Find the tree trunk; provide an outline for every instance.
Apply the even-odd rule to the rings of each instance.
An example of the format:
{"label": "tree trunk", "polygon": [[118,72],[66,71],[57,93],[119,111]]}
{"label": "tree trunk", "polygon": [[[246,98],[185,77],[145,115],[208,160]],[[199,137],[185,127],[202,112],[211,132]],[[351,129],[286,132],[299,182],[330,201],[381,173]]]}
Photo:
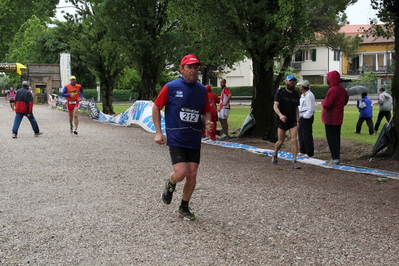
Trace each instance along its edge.
{"label": "tree trunk", "polygon": [[209,68],[205,65],[203,65],[201,69],[202,79],[202,84],[204,85],[208,85],[209,81]]}
{"label": "tree trunk", "polygon": [[275,113],[273,109],[275,91],[278,89],[273,87],[273,67],[265,68],[266,62],[253,57],[253,72],[254,76],[253,85],[252,113],[254,116],[256,123],[245,135],[250,137],[259,138],[273,142],[277,142],[277,137],[275,121]]}
{"label": "tree trunk", "polygon": [[394,144],[393,153],[391,156],[391,159],[398,160],[399,158],[399,109],[397,103],[399,99],[399,62],[398,58],[399,50],[399,14],[398,7],[399,5],[397,0],[396,2],[396,7],[392,8],[396,11],[396,16],[394,29],[395,43],[395,51],[396,59],[394,60],[395,64],[394,76],[393,76],[391,93],[393,98],[394,105],[393,106],[393,119],[395,136],[395,140]]}
{"label": "tree trunk", "polygon": [[111,115],[114,114],[113,107],[112,102],[113,104],[113,89],[111,85],[107,81],[107,79],[102,79],[104,80],[100,80],[101,96],[103,113]]}
{"label": "tree trunk", "polygon": [[155,99],[157,95],[156,90],[156,85],[157,81],[155,76],[150,72],[152,71],[143,71],[142,76],[142,91],[140,97],[139,95],[139,99],[146,100],[153,100]]}

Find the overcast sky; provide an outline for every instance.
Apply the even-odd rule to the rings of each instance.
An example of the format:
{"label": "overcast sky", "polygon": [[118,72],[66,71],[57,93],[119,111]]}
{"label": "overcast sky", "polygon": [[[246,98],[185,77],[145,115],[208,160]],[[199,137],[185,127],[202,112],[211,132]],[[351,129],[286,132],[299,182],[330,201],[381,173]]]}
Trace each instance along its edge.
{"label": "overcast sky", "polygon": [[[371,7],[371,1],[369,0],[358,0],[355,4],[347,8],[346,12],[348,16],[348,21],[349,21],[351,25],[368,24],[369,24],[369,18],[376,18],[376,14],[375,12]],[[64,20],[61,11],[69,12],[69,13],[73,12],[74,9],[69,7],[73,5],[64,1],[66,0],[60,0],[59,3],[57,11],[57,18],[62,21]]]}
{"label": "overcast sky", "polygon": [[359,0],[353,5],[348,7],[346,11],[350,25],[357,25],[361,24],[362,25],[369,24],[370,21],[369,18],[374,19],[372,18],[377,18],[375,10],[371,8],[371,1],[369,0]]}

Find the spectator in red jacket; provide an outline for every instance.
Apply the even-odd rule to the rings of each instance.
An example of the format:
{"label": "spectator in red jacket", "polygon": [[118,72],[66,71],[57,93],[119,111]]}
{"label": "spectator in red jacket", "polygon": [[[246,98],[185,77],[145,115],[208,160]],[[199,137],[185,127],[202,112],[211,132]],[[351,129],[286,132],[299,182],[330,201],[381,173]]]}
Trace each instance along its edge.
{"label": "spectator in red jacket", "polygon": [[[211,121],[216,125],[218,115],[217,110],[217,105],[220,101],[218,95],[212,92],[212,89],[210,85],[206,85],[209,101],[211,118]],[[209,140],[207,139],[216,140],[216,126],[214,126],[211,132],[208,133],[205,129],[206,128],[203,128],[202,135],[204,138],[204,140]]]}
{"label": "spectator in red jacket", "polygon": [[343,122],[344,112],[344,107],[348,102],[349,96],[346,90],[340,83],[340,73],[336,71],[332,71],[327,74],[327,82],[330,88],[327,92],[325,99],[321,102],[322,108],[322,121],[325,125],[325,129],[327,140],[330,150],[332,158],[331,160],[327,162],[327,165],[332,166],[340,164],[340,144],[341,126]]}
{"label": "spectator in red jacket", "polygon": [[22,85],[22,88],[17,91],[15,98],[15,117],[13,126],[12,131],[12,138],[17,138],[18,132],[19,127],[24,116],[28,118],[34,132],[34,136],[36,137],[42,134],[39,130],[38,124],[33,115],[33,99],[32,94],[29,90],[29,83],[25,80]]}

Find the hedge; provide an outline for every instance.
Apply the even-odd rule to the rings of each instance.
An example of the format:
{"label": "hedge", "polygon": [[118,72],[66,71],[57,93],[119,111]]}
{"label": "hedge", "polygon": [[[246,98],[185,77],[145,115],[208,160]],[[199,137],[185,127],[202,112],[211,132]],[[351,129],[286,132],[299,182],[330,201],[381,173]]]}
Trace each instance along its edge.
{"label": "hedge", "polygon": [[[231,92],[232,96],[252,96],[252,90],[253,90],[252,86],[240,86],[236,87],[228,87]],[[311,90],[314,94],[316,99],[324,99],[325,96],[329,87],[330,86],[321,84],[319,85],[311,85],[310,91]],[[222,94],[221,93],[221,88],[219,87],[212,87],[212,92],[213,92],[218,95]],[[295,88],[299,91],[298,87]],[[281,86],[281,88],[283,87],[285,86]]]}
{"label": "hedge", "polygon": [[[113,94],[114,101],[130,101],[131,99],[131,90],[115,90],[114,89]],[[96,101],[97,99],[97,90],[95,89],[85,89],[84,92],[86,100],[87,99],[89,99],[94,98]]]}
{"label": "hedge", "polygon": [[[252,96],[252,92],[253,88],[252,86],[239,86],[235,87],[229,87],[233,97],[234,96]],[[130,101],[132,97],[131,96],[132,93],[131,90],[114,90],[113,95],[114,101]],[[316,99],[324,99],[328,89],[329,89],[328,85],[324,85],[311,85],[311,90],[315,96]],[[95,98],[93,99],[97,100],[97,89],[85,89],[85,98],[88,99]],[[218,95],[222,94],[221,93],[221,87],[212,87],[212,92]],[[299,91],[298,87],[295,88]],[[285,86],[280,86],[283,87]]]}

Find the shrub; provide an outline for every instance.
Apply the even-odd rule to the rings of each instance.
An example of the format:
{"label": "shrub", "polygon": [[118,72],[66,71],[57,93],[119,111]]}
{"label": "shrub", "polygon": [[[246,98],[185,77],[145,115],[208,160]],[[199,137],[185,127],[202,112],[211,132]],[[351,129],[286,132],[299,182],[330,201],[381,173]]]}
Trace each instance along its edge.
{"label": "shrub", "polygon": [[95,102],[97,99],[97,89],[85,89],[84,92],[84,96],[87,100],[88,99],[94,98]]}
{"label": "shrub", "polygon": [[127,101],[131,100],[131,90],[115,90],[114,89],[113,94],[114,101]]}
{"label": "shrub", "polygon": [[[237,87],[229,87],[230,90],[232,94],[232,96],[252,96],[252,92],[253,88],[252,86],[239,86]],[[316,99],[324,99],[328,89],[329,89],[328,85],[318,84],[314,85],[311,85],[311,90],[315,96]],[[213,87],[211,91],[220,96],[221,92],[221,88],[219,87]],[[286,87],[282,85],[280,88]],[[295,88],[299,91],[298,87]]]}

